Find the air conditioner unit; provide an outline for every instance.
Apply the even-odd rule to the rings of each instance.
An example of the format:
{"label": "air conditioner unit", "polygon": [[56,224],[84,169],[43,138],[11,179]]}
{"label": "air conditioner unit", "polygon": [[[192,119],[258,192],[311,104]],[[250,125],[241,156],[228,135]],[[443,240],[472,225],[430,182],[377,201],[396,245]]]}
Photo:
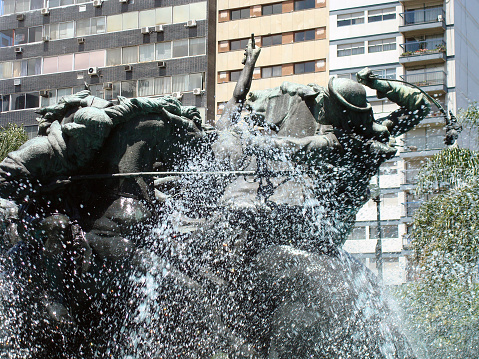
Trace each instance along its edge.
{"label": "air conditioner unit", "polygon": [[150,31],[149,27],[142,27],[141,29],[141,33],[144,34],[149,34],[150,32]]}
{"label": "air conditioner unit", "polygon": [[21,53],[23,52],[23,48],[21,47],[15,47],[14,50],[15,53]]}
{"label": "air conditioner unit", "polygon": [[42,36],[42,41],[44,42],[48,42],[50,40],[50,36],[46,35]]}
{"label": "air conditioner unit", "polygon": [[98,76],[98,74],[99,72],[97,67],[92,67],[88,68],[88,74],[91,76]]}
{"label": "air conditioner unit", "polygon": [[201,88],[194,88],[193,90],[193,94],[196,95],[201,95],[202,91]]}
{"label": "air conditioner unit", "polygon": [[50,97],[50,90],[39,90],[41,91],[39,93],[41,97],[46,97],[46,98]]}
{"label": "air conditioner unit", "polygon": [[41,10],[41,14],[44,15],[49,15],[50,11],[49,13],[49,8],[42,8]]}
{"label": "air conditioner unit", "polygon": [[186,27],[193,27],[197,26],[196,20],[188,20],[185,26]]}
{"label": "air conditioner unit", "polygon": [[162,68],[166,67],[166,62],[164,61],[158,61],[157,66],[158,64],[158,67]]}
{"label": "air conditioner unit", "polygon": [[444,20],[443,15],[438,15],[437,20],[439,21],[437,22],[442,22]]}
{"label": "air conditioner unit", "polygon": [[79,38],[77,38],[79,44],[84,44],[85,42],[85,38],[81,37]]}
{"label": "air conditioner unit", "polygon": [[19,21],[23,21],[25,19],[25,15],[23,14],[17,14],[16,19]]}
{"label": "air conditioner unit", "polygon": [[124,70],[129,72],[133,70],[133,67],[130,65],[125,65],[124,68]]}
{"label": "air conditioner unit", "polygon": [[103,89],[108,90],[112,90],[113,84],[112,82],[106,82],[104,83],[103,84]]}
{"label": "air conditioner unit", "polygon": [[94,0],[93,2],[93,6],[96,7],[101,7],[102,5],[102,0]]}
{"label": "air conditioner unit", "polygon": [[21,79],[17,78],[19,79],[14,79],[14,86],[20,86],[21,84]]}
{"label": "air conditioner unit", "polygon": [[155,30],[153,31],[158,32],[163,32],[164,30],[164,29],[163,25],[156,25],[155,28]]}
{"label": "air conditioner unit", "polygon": [[183,96],[184,95],[180,92],[173,92],[172,95],[172,97],[178,99],[178,100],[182,98]]}

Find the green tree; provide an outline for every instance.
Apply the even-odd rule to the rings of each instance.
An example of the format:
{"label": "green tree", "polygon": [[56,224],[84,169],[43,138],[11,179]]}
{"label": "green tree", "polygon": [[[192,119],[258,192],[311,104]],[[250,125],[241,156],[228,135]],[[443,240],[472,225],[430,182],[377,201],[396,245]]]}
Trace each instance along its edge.
{"label": "green tree", "polygon": [[[417,337],[417,343],[423,343],[422,353],[431,358],[474,358],[479,356],[479,295],[478,274],[479,252],[479,152],[452,146],[442,151],[427,161],[420,171],[418,177],[417,194],[435,193],[433,197],[421,205],[414,215],[413,246],[415,260],[418,267],[418,277],[416,281],[406,285],[398,291],[400,302],[404,310],[406,321]],[[479,109],[476,103],[460,113],[460,120],[465,125],[479,126]]]}
{"label": "green tree", "polygon": [[7,127],[0,127],[0,161],[6,157],[8,153],[17,149],[24,143],[28,140],[28,136],[22,126],[18,126],[10,123]]}

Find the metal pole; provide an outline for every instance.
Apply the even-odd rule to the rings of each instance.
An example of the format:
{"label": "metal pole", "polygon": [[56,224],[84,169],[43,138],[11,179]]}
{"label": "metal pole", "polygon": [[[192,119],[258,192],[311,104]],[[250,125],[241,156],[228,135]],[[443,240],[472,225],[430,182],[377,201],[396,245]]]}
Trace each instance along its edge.
{"label": "metal pole", "polygon": [[377,188],[378,186],[377,196],[373,199],[376,203],[377,211],[377,237],[378,235],[377,242],[375,251],[376,259],[376,267],[378,272],[378,276],[382,281],[383,277],[383,268],[382,245],[382,230],[381,226],[380,207],[380,200],[381,202],[380,193],[381,193],[380,188],[380,183],[379,179],[380,177],[378,168],[377,179]]}

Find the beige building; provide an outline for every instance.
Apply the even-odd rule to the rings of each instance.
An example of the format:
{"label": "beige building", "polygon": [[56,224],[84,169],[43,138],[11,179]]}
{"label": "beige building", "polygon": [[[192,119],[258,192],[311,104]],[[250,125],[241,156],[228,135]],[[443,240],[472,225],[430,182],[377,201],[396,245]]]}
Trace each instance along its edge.
{"label": "beige building", "polygon": [[304,84],[315,83],[325,86],[329,78],[328,65],[328,53],[329,49],[328,34],[329,11],[326,0],[290,0],[282,1],[260,0],[217,0],[217,42],[216,69],[217,73],[216,96],[217,114],[221,114],[223,104],[231,98],[235,85],[242,67],[243,53],[248,41],[254,32],[256,44],[263,48],[255,69],[252,90],[259,90],[279,86],[283,81],[287,81]]}

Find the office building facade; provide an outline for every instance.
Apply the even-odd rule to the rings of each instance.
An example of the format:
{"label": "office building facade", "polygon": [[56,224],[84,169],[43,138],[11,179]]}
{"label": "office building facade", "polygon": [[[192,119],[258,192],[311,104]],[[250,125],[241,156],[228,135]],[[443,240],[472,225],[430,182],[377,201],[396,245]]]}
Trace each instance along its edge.
{"label": "office building facade", "polygon": [[[356,71],[368,66],[381,78],[403,80],[419,87],[435,99],[448,111],[455,113],[461,108],[465,108],[479,96],[479,85],[478,76],[472,72],[479,60],[477,53],[479,47],[468,40],[468,34],[478,33],[479,29],[474,15],[479,13],[478,4],[466,3],[457,0],[445,2],[432,0],[377,1],[361,0],[351,1],[339,0],[330,6],[330,75],[354,79]],[[433,105],[431,114],[414,129],[397,139],[398,155],[380,168],[379,181],[381,192],[380,215],[381,219],[384,278],[386,284],[399,284],[409,279],[414,273],[409,259],[413,213],[427,197],[415,197],[414,188],[418,171],[427,158],[437,153],[444,148],[444,117],[437,107]],[[344,248],[354,254],[372,269],[376,271],[375,254],[378,235],[376,203],[371,200],[358,213],[356,226]],[[398,107],[386,99],[377,99],[374,92],[368,90],[368,95],[377,119],[386,115]],[[467,128],[462,134],[459,143],[463,146],[471,147],[477,139]]]}
{"label": "office building facade", "polygon": [[[106,1],[64,0],[1,0],[0,5],[0,83],[1,104],[0,127],[10,123],[23,124],[32,135],[36,131],[35,108],[55,103],[62,97],[83,89],[87,83],[93,95],[114,101],[119,95],[126,97],[172,95],[180,99],[184,105],[196,105],[205,119],[207,115],[208,47],[209,40],[214,44],[215,10],[214,2],[194,0],[167,0],[159,2],[154,0],[110,0]],[[213,22],[209,19],[208,12],[213,12]],[[209,62],[214,76],[214,62]],[[208,32],[209,22],[213,30]]]}
{"label": "office building facade", "polygon": [[279,86],[283,81],[287,81],[304,84],[315,83],[322,85],[327,84],[328,78],[328,5],[326,0],[290,0],[284,1],[246,0],[218,0],[217,14],[218,18],[217,31],[217,75],[216,96],[217,114],[221,114],[223,105],[231,98],[234,88],[242,67],[241,63],[244,51],[248,41],[254,32],[256,44],[262,47],[262,52],[257,62],[253,77],[252,90],[260,90]]}

